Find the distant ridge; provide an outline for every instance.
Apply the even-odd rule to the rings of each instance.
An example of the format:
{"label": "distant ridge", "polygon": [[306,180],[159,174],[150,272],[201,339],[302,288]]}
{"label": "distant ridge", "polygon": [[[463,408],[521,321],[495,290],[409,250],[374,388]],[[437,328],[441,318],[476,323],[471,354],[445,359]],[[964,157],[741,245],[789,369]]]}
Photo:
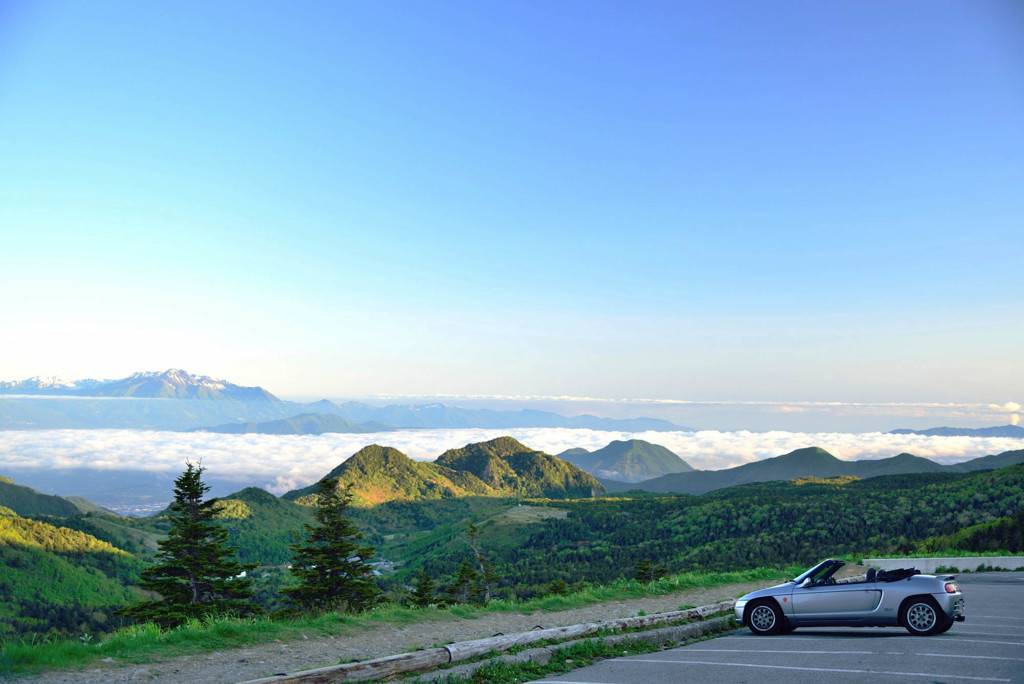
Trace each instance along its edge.
{"label": "distant ridge", "polygon": [[641,440],[634,439],[625,441],[613,441],[601,449],[591,452],[577,448],[560,453],[558,457],[576,465],[598,478],[629,483],[635,483],[668,474],[693,471],[695,469],[677,455],[665,447]]}
{"label": "distant ridge", "polygon": [[231,423],[205,428],[197,428],[193,431],[234,434],[248,434],[252,433],[282,435],[317,435],[327,433],[375,433],[392,429],[380,423],[356,423],[337,415],[317,413],[307,413],[288,418],[265,422]]}
{"label": "distant ridge", "polygon": [[899,429],[893,430],[888,434],[913,434],[929,436],[959,436],[982,437],[1024,438],[1024,427],[1008,424],[1008,425],[979,428],[967,428],[939,427],[922,430],[906,429]]}
{"label": "distant ridge", "polygon": [[610,492],[632,488],[655,492],[698,494],[742,484],[796,479],[806,477],[828,478],[846,475],[852,475],[863,479],[887,475],[952,472],[961,473],[1006,467],[1024,462],[1024,450],[1013,451],[946,466],[925,458],[905,453],[890,458],[852,461],[842,461],[820,447],[807,447],[779,456],[723,470],[700,470],[663,476],[632,485],[605,483]]}
{"label": "distant ridge", "polygon": [[324,399],[304,406],[305,411],[336,414],[358,423],[374,421],[399,429],[408,428],[468,428],[501,429],[528,427],[549,427],[576,428],[632,432],[649,431],[694,431],[664,420],[651,418],[622,419],[604,418],[588,415],[569,417],[550,412],[529,409],[515,410],[470,409],[441,403],[410,405],[392,405],[381,407],[353,401],[338,404]]}

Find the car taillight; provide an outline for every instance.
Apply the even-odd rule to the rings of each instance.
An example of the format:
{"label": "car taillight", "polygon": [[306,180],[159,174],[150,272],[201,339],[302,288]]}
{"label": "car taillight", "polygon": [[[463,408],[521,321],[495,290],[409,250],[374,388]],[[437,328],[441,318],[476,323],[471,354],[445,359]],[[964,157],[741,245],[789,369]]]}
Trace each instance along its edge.
{"label": "car taillight", "polygon": [[957,583],[953,582],[946,582],[945,585],[945,592],[951,594],[957,593],[961,590]]}

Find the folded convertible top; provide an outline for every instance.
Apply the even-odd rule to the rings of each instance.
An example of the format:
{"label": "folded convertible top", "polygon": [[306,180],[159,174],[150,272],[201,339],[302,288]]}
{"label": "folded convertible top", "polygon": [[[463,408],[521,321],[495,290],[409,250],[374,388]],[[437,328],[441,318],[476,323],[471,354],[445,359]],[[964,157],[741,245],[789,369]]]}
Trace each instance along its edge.
{"label": "folded convertible top", "polygon": [[888,570],[889,571],[883,570],[878,572],[875,577],[875,581],[886,582],[895,582],[912,576],[921,574],[919,570],[915,568],[898,568],[900,569]]}

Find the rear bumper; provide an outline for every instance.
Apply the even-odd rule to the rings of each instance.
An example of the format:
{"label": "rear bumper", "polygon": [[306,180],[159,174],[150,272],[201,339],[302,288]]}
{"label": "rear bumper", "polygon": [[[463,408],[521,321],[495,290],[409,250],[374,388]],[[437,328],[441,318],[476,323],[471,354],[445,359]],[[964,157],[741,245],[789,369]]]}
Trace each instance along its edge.
{"label": "rear bumper", "polygon": [[950,619],[959,622],[965,621],[965,602],[962,594],[933,594],[934,597],[943,613]]}

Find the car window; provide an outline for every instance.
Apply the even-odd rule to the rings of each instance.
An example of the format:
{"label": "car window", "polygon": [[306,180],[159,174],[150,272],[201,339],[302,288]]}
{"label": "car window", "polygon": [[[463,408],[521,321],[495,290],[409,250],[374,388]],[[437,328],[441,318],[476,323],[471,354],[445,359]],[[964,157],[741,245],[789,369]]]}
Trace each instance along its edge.
{"label": "car window", "polygon": [[820,583],[828,578],[846,563],[841,561],[827,560],[812,568],[792,580],[795,583],[799,585],[805,580],[810,578],[814,584]]}

